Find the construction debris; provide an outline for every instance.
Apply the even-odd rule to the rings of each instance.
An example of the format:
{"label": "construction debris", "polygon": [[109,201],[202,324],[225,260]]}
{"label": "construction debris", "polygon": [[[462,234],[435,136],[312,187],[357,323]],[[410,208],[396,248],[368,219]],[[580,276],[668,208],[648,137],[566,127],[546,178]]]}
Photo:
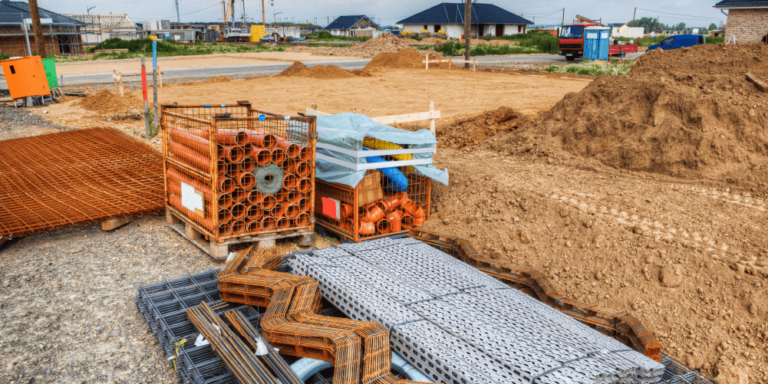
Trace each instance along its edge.
{"label": "construction debris", "polygon": [[506,132],[511,132],[525,124],[528,119],[510,108],[504,107],[500,107],[492,111],[488,111],[473,117],[462,119],[444,128],[438,129],[438,137],[441,141],[440,145],[458,149],[479,144],[496,135]]}
{"label": "construction debris", "polygon": [[661,380],[664,367],[630,348],[541,303],[493,278],[415,239],[395,239],[383,238],[359,244],[347,244],[297,255],[288,262],[294,272],[313,277],[320,282],[320,290],[326,298],[352,319],[374,319],[389,329],[393,340],[393,348],[434,380],[449,383],[561,383],[565,382],[656,383]]}
{"label": "construction debris", "polygon": [[148,146],[118,131],[104,128],[71,131],[11,140],[0,141],[0,202],[0,237],[11,237],[31,234],[68,226],[85,224],[115,218],[160,212],[164,209],[163,194],[162,156]]}

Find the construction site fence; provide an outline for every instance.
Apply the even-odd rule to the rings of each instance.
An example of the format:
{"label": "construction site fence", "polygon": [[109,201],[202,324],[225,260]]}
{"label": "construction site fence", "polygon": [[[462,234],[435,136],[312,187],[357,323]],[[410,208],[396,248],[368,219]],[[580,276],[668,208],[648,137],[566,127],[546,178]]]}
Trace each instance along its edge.
{"label": "construction site fence", "polygon": [[483,258],[475,250],[469,241],[463,239],[425,232],[414,229],[408,235],[436,247],[466,263],[502,281],[508,285],[524,292],[546,304],[624,343],[650,358],[658,362],[662,361],[660,354],[662,346],[654,335],[646,329],[640,320],[627,313],[598,306],[585,304],[565,297],[556,290],[551,281],[547,276],[537,271],[519,267],[502,262]]}
{"label": "construction site fence", "polygon": [[246,100],[234,104],[184,105],[162,105],[161,117],[166,199],[170,212],[214,241],[222,242],[228,239],[271,233],[314,229],[316,117],[291,117],[254,109]]}
{"label": "construction site fence", "polygon": [[[420,227],[429,219],[430,214],[432,179],[418,174],[412,166],[401,166],[367,170],[364,179],[354,188],[346,185],[317,180],[317,188],[315,206],[317,224],[334,232],[345,238],[356,242],[401,234],[407,234],[411,229]],[[384,161],[380,166],[384,166],[389,162],[376,155],[377,160]],[[379,141],[372,139],[366,139],[366,143]]]}

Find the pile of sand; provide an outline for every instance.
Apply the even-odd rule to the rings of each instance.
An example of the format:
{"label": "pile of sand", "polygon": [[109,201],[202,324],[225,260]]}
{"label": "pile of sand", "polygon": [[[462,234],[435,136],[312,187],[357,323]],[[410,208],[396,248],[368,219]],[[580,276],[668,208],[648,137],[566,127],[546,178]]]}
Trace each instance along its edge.
{"label": "pile of sand", "polygon": [[597,159],[607,165],[631,170],[655,172],[690,178],[706,178],[766,186],[768,171],[768,96],[744,78],[746,73],[751,72],[764,80],[768,79],[768,45],[727,45],[719,44],[665,51],[650,51],[639,58],[636,65],[627,76],[600,76],[581,92],[568,94],[553,108],[517,132],[491,144],[496,150],[513,152],[522,142],[549,141],[541,144],[563,149],[577,155]]}
{"label": "pile of sand", "polygon": [[211,83],[229,82],[230,80],[228,77],[224,76],[218,76],[216,77],[212,77],[205,80],[200,83],[206,84]]}
{"label": "pile of sand", "polygon": [[[356,43],[348,47],[292,47],[287,49],[288,52],[303,52],[318,55],[349,56],[353,56],[367,58],[372,58],[383,52],[397,52],[401,50],[409,48],[409,43],[419,43],[418,41],[410,39],[399,38],[389,33],[385,33],[380,36],[361,43]],[[442,58],[442,54],[433,50],[428,50],[424,51],[419,51],[422,56],[428,54],[432,57],[438,56]]]}
{"label": "pile of sand", "polygon": [[463,119],[449,126],[438,131],[438,136],[441,146],[446,146],[457,149],[478,144],[483,142],[489,138],[501,133],[513,131],[524,124],[526,120],[525,117],[520,115],[510,108],[504,107],[500,107],[493,111],[487,111],[479,115],[467,119]]}
{"label": "pile of sand", "polygon": [[334,79],[356,77],[356,74],[336,66],[332,65],[325,66],[319,65],[308,68],[302,63],[297,61],[292,65],[279,74],[279,76],[296,77],[309,77],[319,79]]}
{"label": "pile of sand", "polygon": [[83,108],[88,110],[97,112],[103,115],[130,113],[134,112],[141,113],[142,107],[142,102],[140,99],[127,96],[121,96],[113,94],[108,90],[104,89],[79,101],[78,105]]}
{"label": "pile of sand", "polygon": [[[366,65],[365,70],[392,69],[425,69],[424,59],[426,58],[418,51],[408,48],[395,52],[385,52],[377,55]],[[441,69],[448,69],[448,63],[437,63],[430,64],[430,68]],[[436,57],[430,56],[430,60],[440,58],[441,56]]]}

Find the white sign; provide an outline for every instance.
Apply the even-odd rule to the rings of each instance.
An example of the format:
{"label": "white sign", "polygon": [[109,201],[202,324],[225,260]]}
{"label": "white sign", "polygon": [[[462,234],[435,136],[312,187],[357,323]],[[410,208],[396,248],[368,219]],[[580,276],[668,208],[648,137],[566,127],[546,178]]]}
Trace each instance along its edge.
{"label": "white sign", "polygon": [[591,39],[596,39],[598,38],[598,34],[596,33],[587,33],[586,38]]}
{"label": "white sign", "polygon": [[194,187],[183,182],[181,183],[182,197],[182,206],[191,211],[194,212],[200,216],[205,217],[204,211],[203,198],[202,194],[200,192],[196,191]]}

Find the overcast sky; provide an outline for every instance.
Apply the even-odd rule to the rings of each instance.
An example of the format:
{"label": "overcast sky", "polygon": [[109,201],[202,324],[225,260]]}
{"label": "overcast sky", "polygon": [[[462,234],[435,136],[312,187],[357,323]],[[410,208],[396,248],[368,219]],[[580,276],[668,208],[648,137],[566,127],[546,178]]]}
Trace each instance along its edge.
{"label": "overcast sky", "polygon": [[[532,20],[535,15],[535,24],[555,24],[561,22],[564,7],[566,23],[572,21],[577,14],[597,20],[602,18],[603,22],[626,22],[632,20],[634,8],[638,6],[637,17],[660,17],[661,22],[667,24],[685,23],[689,26],[707,26],[713,22],[719,24],[727,18],[718,10],[712,7],[718,0],[577,0],[541,0],[535,1],[505,0],[487,0],[480,3],[491,3]],[[382,25],[391,25],[402,19],[440,3],[436,0],[381,1],[361,0],[272,0],[275,5],[270,5],[270,0],[265,0],[267,21],[274,21],[273,12],[284,12],[276,16],[283,21],[314,22],[324,26],[336,16],[363,14],[381,21]],[[86,13],[87,7],[96,6],[90,13],[126,13],[135,21],[139,22],[146,19],[167,19],[176,21],[175,0],[38,0],[39,6],[58,13]],[[181,22],[200,21],[220,21],[222,17],[221,0],[179,0]],[[250,21],[261,21],[261,0],[245,0],[246,14]],[[242,0],[236,0],[236,19],[242,16]]]}

